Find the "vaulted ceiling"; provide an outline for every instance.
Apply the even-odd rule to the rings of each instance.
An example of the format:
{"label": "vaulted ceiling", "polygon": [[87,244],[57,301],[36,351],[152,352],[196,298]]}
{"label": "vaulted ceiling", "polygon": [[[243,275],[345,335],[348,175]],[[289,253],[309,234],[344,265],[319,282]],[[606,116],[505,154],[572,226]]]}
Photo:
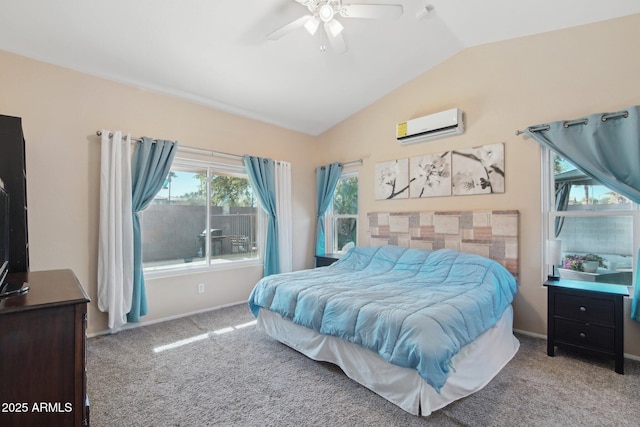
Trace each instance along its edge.
{"label": "vaulted ceiling", "polygon": [[[320,134],[406,82],[462,50],[477,45],[600,21],[640,12],[640,0],[519,0],[352,0],[344,0],[343,4],[400,4],[405,13],[392,21],[337,17],[344,27],[342,34],[348,51],[337,55],[330,46],[322,53],[320,30],[313,37],[302,27],[276,41],[268,40],[266,35],[308,13],[307,7],[294,0],[83,0],[3,0],[0,10],[0,49],[131,85],[176,96],[209,106],[312,135]],[[421,18],[416,17],[428,7],[430,13]]]}

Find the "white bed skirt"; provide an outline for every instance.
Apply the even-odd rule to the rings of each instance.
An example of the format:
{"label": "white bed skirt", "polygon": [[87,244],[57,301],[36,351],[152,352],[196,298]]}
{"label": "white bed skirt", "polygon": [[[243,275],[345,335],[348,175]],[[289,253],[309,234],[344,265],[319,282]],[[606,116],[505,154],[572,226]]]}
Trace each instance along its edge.
{"label": "white bed skirt", "polygon": [[421,378],[416,370],[390,364],[377,354],[365,348],[332,336],[323,335],[294,323],[271,311],[260,309],[257,327],[273,338],[315,360],[334,363],[342,369],[347,376],[378,394],[411,414],[426,416],[454,401],[469,395],[483,388],[508,363],[518,350],[520,343],[512,333],[513,309],[509,306],[497,324],[461,350],[452,360],[452,369],[446,383],[439,394]]}

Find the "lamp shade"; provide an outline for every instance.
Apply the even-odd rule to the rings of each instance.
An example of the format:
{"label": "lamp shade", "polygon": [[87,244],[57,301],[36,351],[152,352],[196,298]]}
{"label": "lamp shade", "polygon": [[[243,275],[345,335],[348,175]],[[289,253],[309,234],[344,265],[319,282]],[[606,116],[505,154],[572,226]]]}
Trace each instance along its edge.
{"label": "lamp shade", "polygon": [[546,264],[551,265],[556,265],[562,263],[562,246],[560,240],[547,240],[546,255]]}

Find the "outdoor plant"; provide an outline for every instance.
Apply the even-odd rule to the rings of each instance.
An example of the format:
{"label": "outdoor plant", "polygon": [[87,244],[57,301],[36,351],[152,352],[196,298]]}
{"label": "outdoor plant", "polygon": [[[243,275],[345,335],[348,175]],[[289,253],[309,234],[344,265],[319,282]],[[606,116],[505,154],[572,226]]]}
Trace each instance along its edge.
{"label": "outdoor plant", "polygon": [[599,267],[605,267],[604,261],[606,261],[605,259],[595,254],[587,254],[584,260],[587,261],[597,261]]}
{"label": "outdoor plant", "polygon": [[580,255],[574,254],[569,254],[564,257],[563,262],[563,268],[583,272],[584,270],[584,263],[588,261],[597,261],[599,267],[605,267],[604,263],[605,259],[595,254]]}

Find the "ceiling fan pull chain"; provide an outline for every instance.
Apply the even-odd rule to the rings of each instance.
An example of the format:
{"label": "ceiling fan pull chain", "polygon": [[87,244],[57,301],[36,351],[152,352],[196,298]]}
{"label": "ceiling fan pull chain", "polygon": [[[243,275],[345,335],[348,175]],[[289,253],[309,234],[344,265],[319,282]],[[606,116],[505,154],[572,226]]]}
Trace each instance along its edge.
{"label": "ceiling fan pull chain", "polygon": [[326,36],[325,31],[320,31],[320,46],[319,48],[321,52],[326,52]]}

